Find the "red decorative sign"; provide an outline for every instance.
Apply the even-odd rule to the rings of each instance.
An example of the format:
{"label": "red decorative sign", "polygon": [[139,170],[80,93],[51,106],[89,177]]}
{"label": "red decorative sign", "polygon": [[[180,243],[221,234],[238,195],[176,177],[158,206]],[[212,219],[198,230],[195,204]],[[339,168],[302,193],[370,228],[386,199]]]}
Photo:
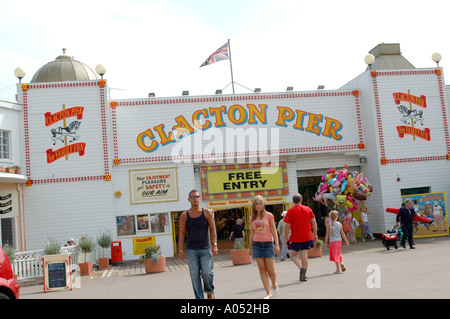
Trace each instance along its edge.
{"label": "red decorative sign", "polygon": [[48,112],[44,114],[45,118],[45,126],[49,126],[57,122],[65,119],[71,117],[76,116],[78,120],[82,120],[83,116],[84,107],[80,106],[75,106],[75,107],[64,109],[56,113],[52,114]]}
{"label": "red decorative sign", "polygon": [[395,92],[393,94],[395,102],[398,105],[402,101],[410,103],[426,108],[427,106],[426,100],[426,96],[422,95],[419,97],[413,95],[408,93]]}
{"label": "red decorative sign", "polygon": [[62,157],[78,152],[80,156],[84,156],[86,145],[86,143],[74,143],[76,144],[71,144],[54,151],[52,149],[48,149],[46,152],[47,156],[47,163],[51,163],[61,158]]}
{"label": "red decorative sign", "polygon": [[[397,108],[401,115],[400,121],[404,124],[410,124],[411,126],[404,125],[396,126],[399,138],[404,138],[405,134],[413,136],[414,141],[416,137],[429,141],[431,140],[430,132],[429,128],[420,129],[414,126],[419,124],[423,127],[424,117],[424,111],[420,109],[413,108],[413,104],[418,106],[422,108],[427,108],[426,95],[421,95],[420,97],[410,94],[410,92],[408,89],[408,93],[397,92],[393,93],[395,104],[399,105]],[[404,105],[400,105],[401,101],[409,103],[409,108]]]}
{"label": "red decorative sign", "polygon": [[423,130],[414,127],[408,126],[397,126],[397,128],[398,134],[400,138],[403,138],[405,134],[406,134],[418,137],[423,139],[429,141],[431,140],[430,133],[430,129],[426,128]]}

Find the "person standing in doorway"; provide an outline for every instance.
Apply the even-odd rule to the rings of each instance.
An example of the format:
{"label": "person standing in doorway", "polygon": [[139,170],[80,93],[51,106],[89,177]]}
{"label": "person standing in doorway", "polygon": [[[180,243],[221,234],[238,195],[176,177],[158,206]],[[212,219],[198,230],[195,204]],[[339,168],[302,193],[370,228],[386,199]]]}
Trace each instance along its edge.
{"label": "person standing in doorway", "polygon": [[245,237],[245,231],[243,225],[242,227],[243,220],[239,218],[239,219],[236,220],[236,224],[234,225],[233,225],[231,233],[229,239],[234,241],[234,250],[236,250],[239,248],[238,246],[244,247]]}
{"label": "person standing in doorway", "polygon": [[279,260],[283,261],[287,258],[285,257],[290,257],[290,252],[288,252],[288,248],[286,243],[285,234],[285,230],[286,224],[284,221],[284,217],[286,216],[287,212],[288,211],[283,211],[282,214],[282,219],[278,222],[277,231],[278,232],[280,237],[280,241],[282,245],[281,259]]}
{"label": "person standing in doorway", "polygon": [[[213,276],[213,256],[218,255],[217,239],[217,235],[213,215],[210,210],[200,207],[200,193],[193,189],[189,194],[188,200],[191,204],[191,208],[180,215],[179,242],[179,257],[182,261],[185,258],[184,245],[185,234],[187,233],[186,255],[189,267],[190,275],[196,299],[204,299],[204,291],[209,299],[215,299],[214,293]],[[212,249],[210,245],[210,237],[211,235]],[[203,280],[203,289],[202,286],[202,278]]]}
{"label": "person standing in doorway", "polygon": [[360,216],[361,216],[362,226],[362,232],[361,230],[362,237],[362,241],[365,241],[366,233],[368,236],[372,241],[376,239],[375,238],[372,233],[370,227],[368,217],[368,215],[372,213],[365,205],[362,210]]}
{"label": "person standing in doorway", "polygon": [[405,205],[400,208],[398,213],[396,217],[396,222],[395,227],[398,227],[399,220],[401,223],[401,228],[403,235],[401,241],[401,246],[405,249],[406,238],[408,238],[408,243],[411,249],[415,249],[414,245],[413,234],[413,216],[417,215],[412,205],[412,200],[406,198]]}
{"label": "person standing in doorway", "polygon": [[[291,256],[293,261],[300,271],[300,282],[307,281],[306,274],[308,267],[308,249],[313,248],[317,238],[317,223],[313,211],[307,206],[302,205],[302,198],[301,194],[294,194],[293,199],[294,207],[289,209],[284,220],[286,223],[285,236],[287,243],[291,250]],[[301,262],[299,258],[299,251],[301,256]]]}
{"label": "person standing in doorway", "polygon": [[[270,299],[274,295],[279,294],[279,288],[276,280],[275,261],[275,255],[280,251],[278,237],[275,225],[275,219],[272,213],[266,211],[263,198],[260,194],[254,197],[252,205],[252,214],[250,218],[250,253],[256,261],[262,283],[266,292],[264,299]],[[273,293],[271,292],[270,285],[270,280],[272,283]]]}

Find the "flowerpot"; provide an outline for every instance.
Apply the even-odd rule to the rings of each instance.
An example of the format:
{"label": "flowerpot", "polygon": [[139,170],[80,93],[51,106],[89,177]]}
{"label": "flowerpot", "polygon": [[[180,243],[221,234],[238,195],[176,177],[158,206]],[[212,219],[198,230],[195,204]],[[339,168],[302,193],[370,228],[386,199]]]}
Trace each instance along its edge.
{"label": "flowerpot", "polygon": [[7,168],[3,167],[0,167],[0,172],[7,172]]}
{"label": "flowerpot", "polygon": [[152,273],[165,272],[166,268],[166,259],[163,255],[162,257],[160,257],[158,261],[154,263],[151,260],[151,258],[147,258],[144,263],[146,273]]}
{"label": "flowerpot", "polygon": [[83,262],[85,263],[80,263],[78,264],[80,271],[80,275],[83,276],[88,276],[92,274],[93,272],[93,263],[91,262]]}
{"label": "flowerpot", "polygon": [[252,256],[249,253],[249,249],[242,249],[238,250],[231,250],[231,254],[233,266],[234,265],[251,264],[252,260]]}
{"label": "flowerpot", "polygon": [[315,244],[314,247],[308,250],[308,258],[321,257],[322,255],[322,246],[318,247]]}
{"label": "flowerpot", "polygon": [[99,270],[101,270],[110,269],[109,262],[109,258],[98,258]]}

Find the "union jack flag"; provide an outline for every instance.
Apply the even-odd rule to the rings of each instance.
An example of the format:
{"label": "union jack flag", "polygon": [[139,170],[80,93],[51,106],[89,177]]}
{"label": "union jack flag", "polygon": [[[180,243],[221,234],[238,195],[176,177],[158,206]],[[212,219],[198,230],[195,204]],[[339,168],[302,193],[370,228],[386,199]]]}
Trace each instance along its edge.
{"label": "union jack flag", "polygon": [[229,59],[229,51],[228,42],[222,46],[207,58],[207,59],[200,67],[206,66],[213,63]]}

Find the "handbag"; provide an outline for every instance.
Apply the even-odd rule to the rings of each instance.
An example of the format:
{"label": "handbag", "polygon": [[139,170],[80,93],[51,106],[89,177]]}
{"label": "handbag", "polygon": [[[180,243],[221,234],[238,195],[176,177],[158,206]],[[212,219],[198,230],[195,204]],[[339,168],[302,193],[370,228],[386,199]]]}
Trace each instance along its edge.
{"label": "handbag", "polygon": [[353,224],[355,228],[358,228],[360,225],[357,219],[353,218]]}

